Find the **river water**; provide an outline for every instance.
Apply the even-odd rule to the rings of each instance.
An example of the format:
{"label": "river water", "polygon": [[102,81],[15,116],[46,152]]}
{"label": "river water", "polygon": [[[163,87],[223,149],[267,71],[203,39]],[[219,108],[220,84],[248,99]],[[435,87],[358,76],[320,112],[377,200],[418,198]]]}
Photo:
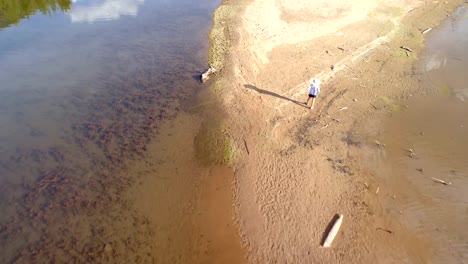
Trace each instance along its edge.
{"label": "river water", "polygon": [[[191,203],[194,193],[201,192],[198,179],[214,173],[199,166],[194,157],[193,142],[203,118],[199,107],[209,95],[197,95],[202,86],[195,78],[199,71],[206,67],[207,37],[212,11],[220,2],[216,0],[157,0],[106,0],[40,1],[16,1],[0,0],[0,69],[0,263],[98,262],[123,263],[160,263],[193,262],[193,255],[208,255],[211,246],[201,249],[193,244],[208,243],[202,234],[192,234],[197,221],[207,220],[207,213],[197,211],[220,187]],[[230,214],[222,211],[224,226],[230,225]],[[230,177],[231,172],[219,169],[214,174]],[[223,198],[230,205],[229,195]],[[236,236],[235,231],[225,236]],[[229,185],[221,189],[229,191]]]}
{"label": "river water", "polygon": [[421,74],[421,79],[426,95],[413,95],[411,99],[400,103],[409,107],[405,110],[393,113],[384,126],[381,141],[386,144],[386,148],[379,148],[372,159],[375,174],[381,176],[383,195],[387,197],[384,202],[386,211],[390,217],[397,220],[405,234],[399,234],[400,241],[411,260],[398,260],[399,263],[467,263],[468,258],[468,85],[468,12],[462,6],[439,27],[431,31],[426,42],[426,49],[416,67]]}

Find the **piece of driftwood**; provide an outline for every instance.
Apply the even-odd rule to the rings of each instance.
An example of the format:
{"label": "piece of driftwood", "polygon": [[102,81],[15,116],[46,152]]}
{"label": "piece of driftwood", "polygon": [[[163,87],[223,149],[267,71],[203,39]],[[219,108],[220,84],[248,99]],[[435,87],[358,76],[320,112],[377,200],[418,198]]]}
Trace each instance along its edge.
{"label": "piece of driftwood", "polygon": [[380,230],[386,232],[390,234],[394,234],[392,233],[394,232],[388,229],[380,228],[381,227],[375,229],[377,230],[375,231]]}
{"label": "piece of driftwood", "polygon": [[248,155],[250,155],[250,154],[247,143],[245,139],[243,139],[245,148]]}
{"label": "piece of driftwood", "polygon": [[212,67],[210,67],[206,72],[201,75],[201,80],[203,83],[207,81],[210,77],[210,76],[216,72],[216,69]]}
{"label": "piece of driftwood", "polygon": [[323,247],[330,247],[340,228],[343,220],[343,215],[340,215],[339,217],[334,224],[332,228],[328,234],[323,244]]}
{"label": "piece of driftwood", "polygon": [[410,52],[412,52],[412,50],[408,47],[404,46],[400,46],[400,48]]}
{"label": "piece of driftwood", "polygon": [[435,182],[440,183],[444,185],[451,185],[451,182],[447,182],[443,180],[436,178],[432,177],[432,178]]}
{"label": "piece of driftwood", "polygon": [[425,29],[420,33],[425,34],[431,31],[432,29],[433,28],[429,28]]}
{"label": "piece of driftwood", "polygon": [[416,158],[416,155],[412,149],[408,149],[409,153],[409,155],[408,156],[412,158]]}

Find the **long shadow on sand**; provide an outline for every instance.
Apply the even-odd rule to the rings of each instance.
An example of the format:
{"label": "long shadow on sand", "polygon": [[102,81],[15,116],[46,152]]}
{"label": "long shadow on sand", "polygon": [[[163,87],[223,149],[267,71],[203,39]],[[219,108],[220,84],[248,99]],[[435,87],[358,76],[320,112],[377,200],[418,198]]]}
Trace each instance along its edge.
{"label": "long shadow on sand", "polygon": [[260,89],[253,85],[249,84],[244,84],[244,87],[254,90],[259,93],[264,94],[286,100],[293,103],[298,105],[302,107],[307,107],[305,104],[300,102],[286,97],[273,92],[268,91],[266,90]]}

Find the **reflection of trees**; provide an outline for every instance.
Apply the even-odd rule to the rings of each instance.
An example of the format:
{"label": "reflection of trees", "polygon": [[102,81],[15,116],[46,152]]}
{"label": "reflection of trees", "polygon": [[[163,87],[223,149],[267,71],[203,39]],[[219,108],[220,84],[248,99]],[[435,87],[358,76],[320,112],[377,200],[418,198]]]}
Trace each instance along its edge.
{"label": "reflection of trees", "polygon": [[4,27],[10,24],[17,23],[21,19],[30,15],[39,10],[44,14],[49,14],[58,10],[59,9],[63,11],[70,9],[71,5],[71,0],[0,0],[0,27]]}

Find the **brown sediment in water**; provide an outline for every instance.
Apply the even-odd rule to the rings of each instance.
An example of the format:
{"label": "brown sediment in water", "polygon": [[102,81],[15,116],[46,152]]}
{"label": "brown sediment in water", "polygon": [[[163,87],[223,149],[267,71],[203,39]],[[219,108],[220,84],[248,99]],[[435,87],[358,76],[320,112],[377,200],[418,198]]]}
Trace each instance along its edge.
{"label": "brown sediment in water", "polygon": [[[176,219],[161,217],[166,205],[154,199],[155,209],[160,215],[156,223],[172,220],[169,237],[143,212],[139,211],[138,203],[147,202],[134,191],[136,186],[151,177],[157,177],[160,184],[176,173],[170,170],[153,172],[163,163],[172,164],[178,157],[163,161],[158,160],[150,166],[140,166],[144,173],[132,173],[139,160],[152,160],[152,153],[171,152],[174,144],[163,150],[161,141],[168,140],[168,134],[175,132],[167,128],[183,113],[181,103],[187,97],[193,98],[196,90],[186,89],[196,82],[185,76],[178,80],[180,85],[168,88],[161,80],[161,73],[150,58],[140,70],[136,70],[131,78],[113,68],[101,70],[102,76],[110,76],[92,83],[104,91],[90,95],[77,90],[68,100],[63,102],[67,118],[63,123],[65,131],[50,142],[44,135],[49,132],[46,127],[31,125],[32,138],[22,144],[7,144],[2,146],[2,185],[0,195],[0,202],[5,211],[0,217],[1,222],[0,231],[2,253],[0,259],[3,263],[57,262],[97,262],[106,263],[125,262],[129,263],[171,260],[182,254],[189,263],[192,252],[187,252],[193,244],[171,244],[166,240],[185,234],[174,228],[179,226]],[[196,168],[193,172],[187,170],[182,179],[174,178],[172,184],[176,187],[170,195],[164,189],[150,198],[173,197],[179,192],[193,195],[174,200],[188,204],[197,196],[192,189],[200,180],[193,176],[201,172],[192,150],[179,167]],[[194,135],[199,127],[190,122],[174,128],[187,132],[186,139],[192,147]],[[192,223],[186,223],[185,229],[191,232]],[[189,210],[180,212],[185,214],[196,213]],[[194,113],[194,124],[200,116]],[[162,251],[168,244],[170,251]],[[5,157],[4,152],[13,154]],[[33,101],[30,107],[36,107]],[[38,107],[35,111],[44,111]],[[153,152],[148,152],[150,145]],[[143,51],[134,50],[137,54]]]}
{"label": "brown sediment in water", "polygon": [[[172,98],[161,98],[159,89],[149,81],[128,81],[112,82],[113,95],[104,97],[97,96],[86,105],[93,111],[81,112],[78,117],[67,121],[70,125],[70,132],[64,141],[76,144],[74,148],[51,144],[47,147],[16,147],[16,154],[2,161],[3,168],[9,168],[8,173],[26,181],[22,185],[12,182],[6,183],[2,198],[3,203],[15,201],[14,213],[10,212],[4,215],[0,232],[2,240],[2,259],[6,262],[26,262],[51,261],[66,262],[70,261],[87,262],[139,261],[148,261],[152,258],[150,254],[154,245],[148,245],[146,240],[154,231],[143,215],[137,213],[124,197],[129,188],[139,179],[133,175],[125,174],[126,168],[133,160],[141,158],[146,152],[147,144],[158,134],[161,122],[175,118],[177,107]],[[93,157],[90,165],[94,170],[85,170],[82,162],[84,156]],[[80,101],[80,95],[72,99]],[[110,111],[117,115],[105,115]]]}
{"label": "brown sediment in water", "polygon": [[[250,262],[341,263],[406,262],[425,263],[432,260],[436,249],[430,239],[413,235],[407,227],[391,217],[382,202],[390,191],[366,165],[369,148],[384,148],[377,133],[371,140],[365,131],[379,131],[380,120],[406,107],[398,102],[416,92],[425,93],[417,71],[413,66],[423,47],[424,29],[437,26],[461,1],[407,3],[403,1],[358,1],[344,5],[341,1],[295,1],[289,2],[264,0],[251,3],[241,3],[232,9],[239,13],[231,23],[222,23],[223,19],[214,22],[223,29],[228,44],[224,70],[216,85],[228,114],[227,127],[238,151],[235,157],[235,211],[243,246]],[[331,250],[320,249],[320,240],[327,225],[336,213],[345,215],[345,220]],[[305,101],[307,80],[314,75],[324,82],[314,111],[293,103]],[[411,47],[412,52],[402,49],[401,46]]]}
{"label": "brown sediment in water", "polygon": [[238,233],[238,225],[233,221],[232,192],[232,183],[234,179],[234,174],[230,168],[214,167],[207,173],[206,185],[202,188],[200,197],[197,206],[199,215],[196,227],[199,231],[199,236],[197,240],[197,244],[203,253],[197,255],[193,262],[200,263],[246,263],[245,255],[241,245]]}
{"label": "brown sediment in water", "polygon": [[[464,213],[468,199],[466,190],[468,170],[466,159],[468,155],[468,135],[465,124],[468,111],[466,101],[468,78],[465,73],[468,62],[468,53],[464,47],[468,45],[468,14],[465,6],[458,9],[438,27],[432,31],[426,42],[426,48],[416,66],[417,71],[423,73],[420,78],[428,96],[423,96],[419,93],[414,93],[410,99],[404,100],[400,103],[408,106],[382,122],[381,128],[369,134],[381,133],[381,139],[388,145],[380,154],[371,148],[369,153],[376,153],[369,168],[375,172],[378,167],[378,180],[384,183],[389,193],[393,193],[392,198],[383,199],[383,204],[390,216],[398,220],[414,236],[428,239],[436,250],[431,260],[438,263],[454,263],[461,262],[468,257],[468,249],[464,245],[468,238],[468,233],[464,227],[468,219]],[[440,90],[440,85],[447,88]]]}

